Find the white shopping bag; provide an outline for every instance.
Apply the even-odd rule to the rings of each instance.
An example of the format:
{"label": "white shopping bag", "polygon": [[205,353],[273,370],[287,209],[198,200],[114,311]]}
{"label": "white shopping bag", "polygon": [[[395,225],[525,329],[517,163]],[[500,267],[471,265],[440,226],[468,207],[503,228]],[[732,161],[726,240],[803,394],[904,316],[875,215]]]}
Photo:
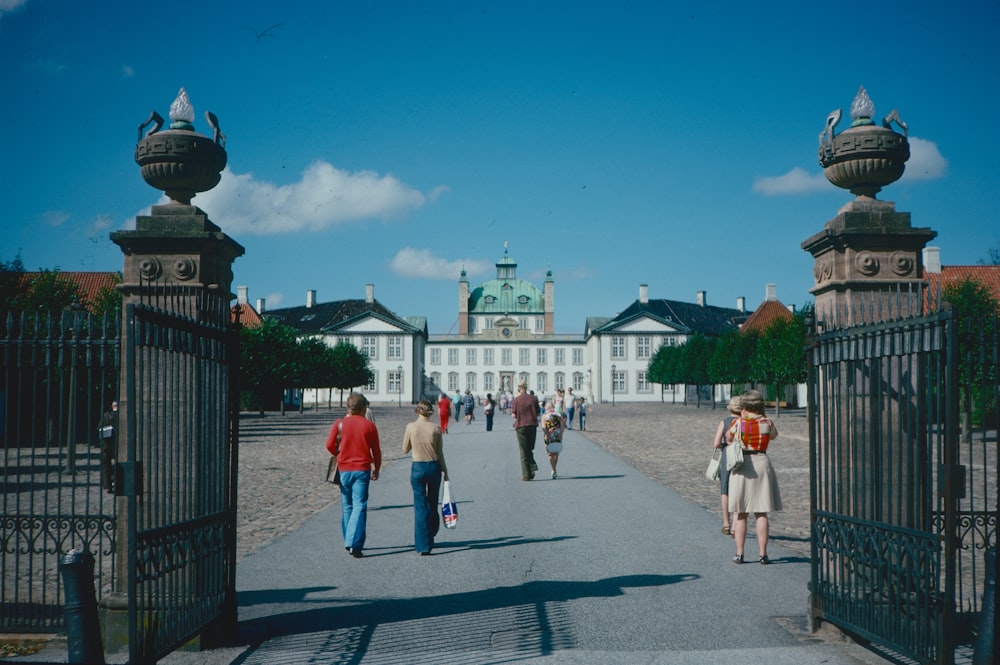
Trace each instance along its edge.
{"label": "white shopping bag", "polygon": [[457,506],[452,493],[450,481],[445,480],[443,484],[442,511],[443,522],[445,527],[451,529],[456,527],[458,517]]}

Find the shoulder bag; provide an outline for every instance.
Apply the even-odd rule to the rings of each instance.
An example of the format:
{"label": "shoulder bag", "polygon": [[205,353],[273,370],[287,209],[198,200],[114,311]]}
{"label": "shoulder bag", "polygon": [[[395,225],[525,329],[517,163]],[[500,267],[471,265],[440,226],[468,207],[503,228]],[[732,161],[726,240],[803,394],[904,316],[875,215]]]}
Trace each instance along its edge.
{"label": "shoulder bag", "polygon": [[721,448],[716,448],[706,470],[705,475],[708,480],[718,480],[720,473]]}
{"label": "shoulder bag", "polygon": [[738,471],[741,467],[744,461],[742,431],[741,421],[733,441],[727,448],[727,470],[732,473]]}
{"label": "shoulder bag", "polygon": [[325,475],[326,482],[339,486],[341,484],[339,470],[337,463],[337,455],[339,455],[339,447],[342,430],[343,421],[341,420],[338,424],[338,433],[337,433],[335,453],[330,459],[328,465]]}

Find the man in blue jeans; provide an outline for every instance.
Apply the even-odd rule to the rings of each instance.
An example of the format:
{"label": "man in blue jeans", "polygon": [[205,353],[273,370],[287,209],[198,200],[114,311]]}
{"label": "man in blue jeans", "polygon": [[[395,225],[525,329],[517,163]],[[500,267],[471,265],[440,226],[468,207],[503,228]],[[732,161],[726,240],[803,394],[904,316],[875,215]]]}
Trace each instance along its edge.
{"label": "man in blue jeans", "polygon": [[346,550],[356,558],[362,558],[366,535],[367,506],[370,482],[378,479],[381,465],[381,455],[379,437],[375,424],[365,417],[369,401],[360,393],[352,393],[347,400],[348,415],[334,423],[326,443],[327,449],[337,457],[337,465],[340,475],[342,514],[341,526]]}

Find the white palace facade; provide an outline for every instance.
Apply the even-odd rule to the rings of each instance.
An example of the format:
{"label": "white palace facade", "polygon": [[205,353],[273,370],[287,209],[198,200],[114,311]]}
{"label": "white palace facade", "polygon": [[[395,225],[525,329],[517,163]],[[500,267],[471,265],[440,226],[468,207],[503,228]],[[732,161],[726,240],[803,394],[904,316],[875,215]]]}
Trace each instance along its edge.
{"label": "white palace facade", "polygon": [[[554,281],[549,270],[541,287],[517,277],[517,263],[505,252],[496,265],[496,277],[473,287],[463,270],[458,282],[458,334],[428,335],[426,317],[400,317],[374,299],[374,285],[366,285],[364,299],[317,303],[314,291],[308,291],[305,306],[264,311],[260,299],[257,308],[263,318],[275,318],[299,331],[302,336],[320,336],[330,347],[345,339],[367,355],[373,375],[370,385],[358,388],[375,404],[410,403],[425,397],[435,401],[439,393],[471,390],[478,398],[514,390],[522,380],[541,398],[567,388],[593,402],[681,401],[683,386],[661,386],[647,381],[648,363],[661,345],[682,345],[694,333],[716,336],[735,328],[748,316],[741,297],[735,309],[708,306],[704,292],[698,292],[696,303],[648,299],[648,287],[640,284],[638,299],[613,317],[588,317],[582,334],[554,334]],[[306,404],[328,401],[328,390],[317,394],[308,390],[302,397]]]}

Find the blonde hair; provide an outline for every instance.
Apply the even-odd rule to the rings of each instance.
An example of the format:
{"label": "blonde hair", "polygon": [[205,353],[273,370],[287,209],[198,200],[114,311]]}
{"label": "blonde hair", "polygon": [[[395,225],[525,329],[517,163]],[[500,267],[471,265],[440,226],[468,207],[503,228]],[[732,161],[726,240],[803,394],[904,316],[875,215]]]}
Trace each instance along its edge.
{"label": "blonde hair", "polygon": [[727,408],[730,413],[734,415],[740,415],[742,408],[742,398],[739,396],[732,396],[728,402]]}

